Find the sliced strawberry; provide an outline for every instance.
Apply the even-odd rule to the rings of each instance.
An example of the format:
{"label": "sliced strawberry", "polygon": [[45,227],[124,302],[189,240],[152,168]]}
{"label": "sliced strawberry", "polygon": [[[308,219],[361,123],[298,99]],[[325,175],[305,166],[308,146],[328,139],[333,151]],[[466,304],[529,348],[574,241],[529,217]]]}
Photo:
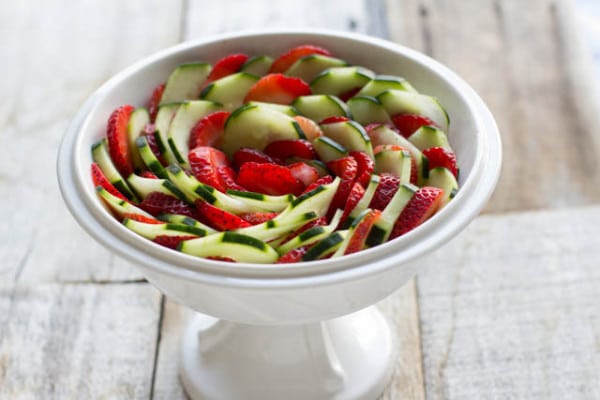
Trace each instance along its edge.
{"label": "sliced strawberry", "polygon": [[247,162],[241,166],[238,174],[237,183],[242,186],[251,191],[272,195],[282,195],[291,193],[297,195],[303,192],[304,185],[301,181],[297,179],[287,167],[274,164],[264,164],[252,162]]}
{"label": "sliced strawberry", "polygon": [[232,258],[223,256],[209,256],[205,258],[208,259],[217,261],[230,262],[238,262]]}
{"label": "sliced strawberry", "polygon": [[155,174],[150,171],[146,170],[147,171],[142,171],[140,174],[140,176],[148,179],[158,179],[158,178]]}
{"label": "sliced strawberry", "polygon": [[140,204],[140,208],[155,216],[163,213],[184,215],[196,218],[194,210],[189,204],[173,196],[159,192],[151,192],[144,198]]}
{"label": "sliced strawberry", "polygon": [[261,151],[256,149],[252,149],[249,147],[243,147],[237,151],[233,155],[233,165],[238,169],[244,164],[248,162],[253,162],[261,164],[277,164],[277,162],[273,159]]}
{"label": "sliced strawberry", "polygon": [[400,182],[399,178],[391,174],[387,173],[382,173],[380,176],[380,181],[374,194],[370,204],[369,208],[373,209],[384,210],[387,205],[398,189]]}
{"label": "sliced strawberry", "polygon": [[216,148],[205,146],[200,146],[193,149],[189,152],[188,157],[191,169],[195,177],[201,182],[211,186],[222,192],[226,190],[219,175],[218,167],[223,166],[228,166],[228,160],[225,154]]}
{"label": "sliced strawberry", "polygon": [[212,69],[207,78],[205,85],[211,82],[231,74],[238,72],[245,62],[248,60],[249,56],[240,52],[235,54],[230,54],[224,57],[219,60],[214,64]]}
{"label": "sliced strawberry", "polygon": [[128,219],[143,223],[150,224],[164,224],[164,222],[157,219],[148,217],[143,215],[132,213],[124,213],[123,215],[123,219],[127,218]]}
{"label": "sliced strawberry", "polygon": [[311,228],[318,226],[324,226],[328,224],[328,221],[326,217],[320,217],[307,223],[302,226],[296,230],[290,233],[281,243],[282,244],[286,243],[300,234],[306,231]]}
{"label": "sliced strawberry", "polygon": [[334,179],[331,175],[327,175],[325,176],[320,178],[305,188],[304,192],[302,193],[307,193],[313,190],[322,185],[326,185],[332,183]]}
{"label": "sliced strawberry", "polygon": [[256,225],[270,220],[276,217],[279,214],[272,212],[253,212],[249,213],[240,214],[240,217],[248,222],[252,225]]}
{"label": "sliced strawberry", "polygon": [[341,178],[341,181],[335,194],[332,200],[327,215],[330,220],[337,209],[344,209],[346,202],[351,190],[357,174],[358,163],[351,155],[328,162],[327,167],[331,170],[333,174]]}
{"label": "sliced strawberry", "polygon": [[152,240],[156,243],[168,248],[177,249],[181,242],[187,240],[196,238],[196,236],[188,235],[174,236],[162,235],[158,235]]}
{"label": "sliced strawberry", "polygon": [[222,186],[225,190],[229,190],[246,191],[246,189],[239,185],[236,181],[236,175],[235,171],[230,167],[226,165],[222,165],[217,167],[217,175],[220,182]]}
{"label": "sliced strawberry", "polygon": [[129,201],[112,183],[108,180],[100,168],[96,163],[91,163],[91,173],[94,186],[101,186],[110,193],[115,196],[125,201]]}
{"label": "sliced strawberry", "polygon": [[285,53],[279,56],[273,63],[270,68],[269,72],[274,73],[282,73],[286,71],[299,59],[313,54],[330,56],[331,54],[327,49],[313,45],[301,45],[291,49]]}
{"label": "sliced strawberry", "polygon": [[310,246],[302,246],[292,250],[280,257],[277,263],[294,263],[302,261],[302,256],[309,250]]}
{"label": "sliced strawberry", "polygon": [[314,159],[318,156],[312,145],[309,141],[301,139],[297,139],[295,140],[280,140],[272,142],[264,148],[264,153],[273,158],[284,161],[288,158],[295,157],[306,159]]}
{"label": "sliced strawberry", "polygon": [[407,138],[413,134],[416,130],[422,126],[435,125],[433,121],[427,117],[415,114],[409,114],[403,113],[392,116],[392,120],[395,126],[403,136]]}
{"label": "sliced strawberry", "polygon": [[158,107],[160,104],[160,100],[162,99],[162,95],[165,90],[165,85],[166,84],[162,83],[153,89],[151,97],[148,101],[148,113],[150,113],[150,121],[154,121],[156,118],[156,113],[158,113]]}
{"label": "sliced strawberry", "polygon": [[309,95],[312,93],[309,85],[301,79],[293,77],[289,77],[278,73],[276,74],[269,74],[263,77],[252,86],[245,97],[244,102],[255,101],[270,102],[280,104],[291,104],[298,96]]}
{"label": "sliced strawberry", "polygon": [[166,167],[167,163],[162,156],[159,146],[157,142],[156,133],[154,124],[148,124],[144,127],[143,134],[145,137],[152,152],[162,165]]}
{"label": "sliced strawberry", "polygon": [[223,134],[225,122],[231,113],[227,111],[217,111],[205,116],[198,121],[190,131],[189,144],[189,148],[192,149],[199,146],[206,146],[219,147]]}
{"label": "sliced strawberry", "polygon": [[355,96],[362,88],[363,87],[358,87],[349,90],[343,93],[338,96],[342,101],[346,102],[351,98]]}
{"label": "sliced strawberry", "polygon": [[323,132],[319,126],[316,122],[310,119],[303,116],[298,115],[293,117],[298,123],[300,127],[309,141],[311,141],[318,137],[323,136]]}
{"label": "sliced strawberry", "polygon": [[413,229],[425,221],[436,212],[443,197],[444,191],[439,188],[425,186],[421,188],[415,193],[398,218],[390,236],[390,240],[399,236]]}
{"label": "sliced strawberry", "polygon": [[133,172],[133,168],[129,146],[127,128],[130,116],[134,109],[132,105],[125,105],[116,109],[109,118],[107,126],[107,135],[109,154],[115,166],[122,176],[127,177]]}
{"label": "sliced strawberry", "polygon": [[340,222],[340,227],[358,203],[363,196],[365,192],[364,188],[359,182],[355,182],[352,187],[349,194],[345,204],[342,216]]}
{"label": "sliced strawberry", "polygon": [[286,166],[291,171],[292,175],[303,183],[305,187],[310,185],[321,177],[317,169],[305,163],[300,161]]}
{"label": "sliced strawberry", "polygon": [[333,123],[349,121],[350,119],[346,117],[342,116],[332,116],[328,117],[319,122],[320,126],[321,125]]}
{"label": "sliced strawberry", "polygon": [[240,228],[252,226],[250,223],[238,216],[227,211],[214,206],[200,199],[195,202],[196,208],[202,220],[203,221],[210,226],[220,231],[233,230]]}
{"label": "sliced strawberry", "polygon": [[437,167],[443,167],[448,169],[457,179],[458,175],[458,171],[455,154],[451,151],[447,149],[439,147],[433,147],[424,150],[423,153],[428,159],[428,167],[430,170]]}
{"label": "sliced strawberry", "polygon": [[358,182],[365,188],[369,185],[370,179],[375,167],[373,159],[365,152],[361,151],[350,151],[349,155],[353,157],[357,162],[357,176],[356,181]]}
{"label": "sliced strawberry", "polygon": [[350,239],[347,247],[344,254],[351,254],[359,251],[363,249],[367,238],[372,227],[377,221],[381,215],[381,210],[371,210],[358,224],[354,230]]}

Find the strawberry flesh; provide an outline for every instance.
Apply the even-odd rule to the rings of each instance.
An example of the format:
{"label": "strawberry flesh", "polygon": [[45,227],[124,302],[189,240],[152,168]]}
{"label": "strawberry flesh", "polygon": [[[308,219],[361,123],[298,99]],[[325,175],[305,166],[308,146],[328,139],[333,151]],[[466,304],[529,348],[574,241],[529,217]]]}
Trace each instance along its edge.
{"label": "strawberry flesh", "polygon": [[306,187],[303,193],[307,193],[313,190],[322,185],[326,185],[332,183],[334,179],[331,175],[327,175],[318,179],[314,182]]}
{"label": "strawberry flesh", "polygon": [[312,166],[300,161],[286,166],[291,171],[292,175],[303,183],[305,187],[310,185],[320,178],[318,170]]}
{"label": "strawberry flesh", "polygon": [[363,249],[367,238],[372,227],[377,221],[380,217],[382,212],[379,210],[371,210],[358,224],[355,228],[350,239],[347,247],[344,254],[351,254],[359,251]]}
{"label": "strawberry flesh", "polygon": [[215,63],[211,71],[208,76],[205,85],[216,80],[234,73],[238,72],[245,62],[248,60],[249,56],[240,52],[235,54],[230,54],[222,58]]}
{"label": "strawberry flesh", "polygon": [[292,250],[280,257],[278,261],[277,262],[278,264],[287,263],[294,263],[302,261],[302,258],[307,251],[309,250],[310,246],[302,246]]}
{"label": "strawberry flesh", "polygon": [[150,120],[155,121],[158,110],[163,93],[165,89],[165,82],[157,86],[153,91],[149,100],[147,104],[147,108],[150,115]]}
{"label": "strawberry flesh", "polygon": [[365,192],[365,190],[359,182],[355,182],[352,187],[346,201],[341,219],[339,225],[342,226],[344,222],[363,196]]}
{"label": "strawberry flesh", "polygon": [[134,109],[132,105],[125,105],[116,109],[109,118],[107,126],[107,135],[109,154],[115,166],[122,176],[127,177],[133,172],[133,168],[129,146],[128,137],[127,126],[130,116]]}
{"label": "strawberry flesh", "polygon": [[152,240],[156,243],[162,246],[173,249],[177,249],[178,247],[183,241],[196,238],[196,236],[188,235],[175,236],[163,235],[158,235]]}
{"label": "strawberry flesh", "polygon": [[207,146],[198,146],[190,151],[188,155],[189,162],[192,172],[198,181],[209,185],[222,192],[226,191],[226,187],[223,183],[222,179],[219,174],[218,168],[221,166],[228,166],[228,160],[225,154],[221,151],[215,148]]}
{"label": "strawberry flesh", "polygon": [[365,188],[369,185],[370,179],[375,167],[373,159],[365,152],[361,151],[350,151],[349,155],[353,157],[357,162],[357,176],[356,181],[358,182]]}
{"label": "strawberry flesh", "polygon": [[457,179],[458,175],[458,171],[455,154],[451,151],[447,149],[439,147],[430,147],[432,148],[424,149],[423,154],[428,158],[428,166],[429,170],[438,167],[442,167],[447,168]]}
{"label": "strawberry flesh", "polygon": [[407,138],[411,136],[416,130],[423,126],[436,126],[436,124],[430,119],[424,116],[413,114],[402,113],[392,116],[392,120],[395,126],[403,136]]}
{"label": "strawberry flesh", "polygon": [[342,116],[332,116],[328,117],[319,122],[320,125],[329,124],[333,123],[350,121],[350,119],[346,117]]}
{"label": "strawberry flesh", "polygon": [[327,215],[330,220],[337,209],[344,209],[355,179],[357,175],[358,162],[351,156],[347,156],[328,162],[327,167],[331,170],[333,174],[341,178],[341,181],[335,194],[332,200]]}
{"label": "strawberry flesh", "polygon": [[259,150],[251,148],[241,148],[233,154],[233,163],[235,167],[239,169],[244,163],[248,162],[265,163],[270,164],[274,164],[277,162],[263,152]]}
{"label": "strawberry flesh", "polygon": [[125,201],[129,201],[106,177],[100,168],[96,163],[92,163],[91,168],[91,173],[93,182],[95,187],[100,186],[107,190],[111,194]]}
{"label": "strawberry flesh", "polygon": [[400,184],[400,180],[398,177],[388,173],[382,173],[380,176],[380,181],[377,187],[369,206],[369,208],[373,209],[384,210],[387,205],[398,189]]}
{"label": "strawberry flesh", "polygon": [[320,55],[330,56],[331,54],[327,49],[313,45],[301,45],[293,48],[278,57],[272,64],[269,72],[274,73],[282,73],[288,70],[295,62],[301,58],[311,55],[315,54]]}
{"label": "strawberry flesh", "polygon": [[252,162],[247,162],[241,166],[238,174],[237,183],[248,190],[270,195],[282,195],[292,193],[298,196],[304,189],[304,184],[294,176],[291,171],[287,167],[274,164],[263,164]]}
{"label": "strawberry flesh", "polygon": [[184,215],[195,218],[196,216],[195,210],[187,203],[173,196],[160,192],[151,192],[144,198],[140,204],[140,208],[155,216],[156,216],[162,213]]}
{"label": "strawberry flesh", "polygon": [[436,212],[442,199],[444,192],[442,189],[427,186],[421,188],[415,193],[402,212],[395,223],[394,227],[390,236],[390,240],[402,235],[415,228],[425,221]]}
{"label": "strawberry flesh", "polygon": [[272,212],[252,212],[240,214],[240,217],[248,222],[252,225],[256,225],[270,220],[276,217],[279,214]]}
{"label": "strawberry flesh", "polygon": [[200,146],[208,146],[219,147],[223,134],[225,122],[230,114],[228,111],[217,111],[205,116],[198,121],[190,131],[189,146],[190,149]]}
{"label": "strawberry flesh", "polygon": [[195,201],[195,206],[200,216],[200,219],[208,225],[216,229],[221,231],[234,230],[240,228],[252,226],[251,224],[242,218],[227,211],[214,206],[200,199]]}
{"label": "strawberry flesh", "polygon": [[252,86],[246,95],[244,102],[254,101],[267,102],[288,105],[292,103],[297,97],[311,94],[312,92],[309,85],[299,78],[291,77],[279,73],[275,74],[269,74],[263,77]]}
{"label": "strawberry flesh", "polygon": [[295,140],[280,140],[272,142],[265,147],[264,153],[274,159],[285,161],[287,158],[294,157],[306,159],[314,159],[317,157],[315,149],[309,141],[301,139],[297,139]]}
{"label": "strawberry flesh", "polygon": [[307,139],[311,141],[318,137],[323,136],[323,132],[319,125],[314,121],[308,118],[299,115],[294,117],[293,117],[296,121],[300,127]]}

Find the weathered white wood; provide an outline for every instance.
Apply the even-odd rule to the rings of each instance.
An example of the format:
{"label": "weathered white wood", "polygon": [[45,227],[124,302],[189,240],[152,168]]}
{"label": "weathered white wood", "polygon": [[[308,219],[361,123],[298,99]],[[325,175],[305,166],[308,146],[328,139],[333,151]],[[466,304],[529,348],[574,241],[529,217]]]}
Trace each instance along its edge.
{"label": "weathered white wood", "polygon": [[161,297],[159,293],[146,283],[120,285],[72,284],[40,284],[31,287],[1,286],[0,291],[0,376],[0,399],[140,399],[150,397]]}
{"label": "weathered white wood", "polygon": [[600,138],[597,134],[597,116],[600,111],[600,102],[593,92],[596,76],[592,75],[590,56],[583,50],[572,13],[570,0],[531,0],[525,5],[519,0],[477,0],[461,1],[407,0],[403,1],[389,0],[387,4],[390,35],[393,39],[425,52],[451,67],[473,85],[490,107],[497,120],[502,136],[505,156],[499,185],[486,210],[494,212],[594,204],[600,201]]}
{"label": "weathered white wood", "polygon": [[558,399],[600,399],[599,370],[600,308],[598,304],[598,289],[600,285],[600,238],[597,233],[600,222],[600,206],[575,210],[480,217],[463,234],[427,259],[418,279],[418,287],[427,399]]}

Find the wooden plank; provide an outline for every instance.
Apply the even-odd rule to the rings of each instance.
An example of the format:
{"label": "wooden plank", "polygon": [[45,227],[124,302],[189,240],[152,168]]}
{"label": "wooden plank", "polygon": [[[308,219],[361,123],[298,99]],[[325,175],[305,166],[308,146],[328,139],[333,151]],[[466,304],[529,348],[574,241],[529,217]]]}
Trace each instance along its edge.
{"label": "wooden plank", "polygon": [[113,1],[91,1],[76,4],[63,0],[49,2],[0,2],[0,52],[2,79],[2,95],[0,99],[0,128],[3,140],[3,155],[0,160],[0,192],[4,194],[0,200],[0,208],[5,210],[0,228],[0,276],[3,281],[20,280],[34,281],[45,280],[120,280],[141,279],[140,274],[123,261],[114,259],[110,253],[99,246],[79,228],[64,206],[56,184],[55,168],[58,145],[70,119],[87,96],[114,73],[138,59],[179,40],[180,4],[158,0],[125,2]]}
{"label": "wooden plank", "polygon": [[597,203],[600,199],[600,163],[600,138],[596,133],[596,122],[600,107],[597,94],[592,90],[595,77],[592,72],[590,57],[583,47],[576,30],[575,21],[569,0],[532,0],[524,8],[522,2],[515,0],[500,1],[494,0],[451,2],[430,0],[408,0],[401,2],[390,0],[387,2],[390,33],[393,40],[406,44],[429,54],[458,72],[480,93],[495,115],[502,134],[505,155],[501,178],[496,191],[486,210],[496,212],[582,205]]}
{"label": "wooden plank", "polygon": [[483,217],[477,220],[459,237],[423,261],[423,268],[419,274],[418,285],[425,378],[428,399],[505,399],[509,398],[534,399],[600,399],[598,376],[600,368],[600,353],[598,349],[600,334],[600,308],[598,304],[598,288],[600,284],[600,270],[598,262],[600,206],[572,210]]}
{"label": "wooden plank", "polygon": [[150,394],[157,337],[161,295],[147,284],[106,285],[86,284],[39,284],[35,286],[1,286],[0,291],[0,319],[2,323],[0,331],[0,399],[93,399],[106,398],[115,399],[148,398]]}

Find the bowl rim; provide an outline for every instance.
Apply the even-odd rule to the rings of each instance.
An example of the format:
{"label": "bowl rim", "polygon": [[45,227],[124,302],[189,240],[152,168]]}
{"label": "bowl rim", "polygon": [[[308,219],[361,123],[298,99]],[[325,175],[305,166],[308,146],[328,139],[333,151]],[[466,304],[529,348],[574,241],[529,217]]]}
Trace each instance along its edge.
{"label": "bowl rim", "polygon": [[[467,225],[481,210],[491,195],[499,176],[502,156],[499,131],[491,113],[477,93],[458,75],[437,61],[413,49],[385,40],[361,34],[330,30],[270,29],[266,30],[250,30],[227,33],[181,43],[148,56],[117,73],[93,93],[75,115],[64,136],[59,151],[57,167],[60,190],[70,211],[83,228],[107,248],[130,260],[160,272],[186,279],[210,283],[214,285],[254,287],[263,289],[270,288],[315,286],[356,279],[362,276],[381,273],[389,268],[409,262],[446,242]],[[290,264],[283,268],[278,264],[229,263],[203,259],[164,248],[126,229],[101,206],[97,198],[91,200],[89,188],[85,189],[84,172],[78,169],[78,151],[84,136],[79,134],[104,96],[125,79],[152,63],[190,49],[223,41],[273,35],[286,36],[326,37],[361,42],[403,55],[431,70],[450,84],[463,98],[473,113],[475,124],[479,128],[476,155],[470,175],[462,185],[455,199],[432,218],[405,235],[376,247],[339,258]]]}

